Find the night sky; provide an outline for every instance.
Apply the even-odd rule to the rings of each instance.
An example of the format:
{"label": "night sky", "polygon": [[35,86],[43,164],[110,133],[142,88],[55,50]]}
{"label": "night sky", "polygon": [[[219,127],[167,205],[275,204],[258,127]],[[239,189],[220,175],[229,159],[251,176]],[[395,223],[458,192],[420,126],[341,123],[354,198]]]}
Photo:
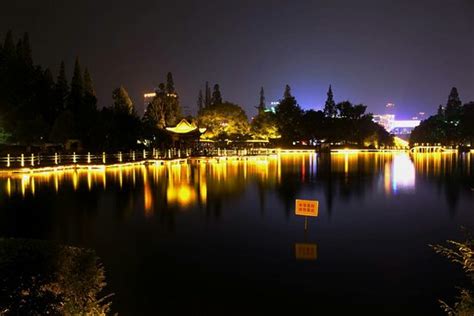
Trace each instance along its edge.
{"label": "night sky", "polygon": [[220,84],[224,99],[242,105],[250,115],[254,115],[260,87],[265,86],[267,104],[281,98],[285,84],[289,83],[300,105],[306,108],[322,109],[328,85],[332,83],[336,101],[348,100],[369,105],[369,112],[380,113],[387,102],[394,102],[400,115],[408,118],[420,111],[435,112],[438,105],[445,102],[452,86],[457,86],[463,103],[474,99],[474,0],[452,0],[294,1],[213,1],[209,0],[189,1],[170,0],[166,1],[37,1],[17,1],[2,4],[0,16],[0,33],[2,40],[7,29],[12,29],[17,37],[27,30],[30,34],[35,62],[52,69],[56,77],[60,61],[65,59],[70,79],[75,56],[79,56],[82,65],[88,67],[93,77],[100,106],[111,105],[111,89],[124,84],[141,114],[143,110],[143,93],[151,90],[164,80],[167,72],[172,71],[183,106],[188,107],[188,112],[195,113],[197,94],[206,81]]}

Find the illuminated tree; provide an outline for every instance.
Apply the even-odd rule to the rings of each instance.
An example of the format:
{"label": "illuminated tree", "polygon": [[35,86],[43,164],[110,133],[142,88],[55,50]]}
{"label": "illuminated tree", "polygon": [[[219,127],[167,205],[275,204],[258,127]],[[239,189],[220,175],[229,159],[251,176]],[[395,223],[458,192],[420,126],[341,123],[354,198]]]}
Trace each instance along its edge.
{"label": "illuminated tree", "polygon": [[280,136],[277,125],[275,115],[271,112],[261,112],[252,120],[251,125],[251,133],[254,139],[264,140],[275,139],[280,138]]}
{"label": "illuminated tree", "polygon": [[165,86],[163,83],[159,83],[159,88],[156,92],[156,95],[147,107],[144,118],[145,122],[146,121],[153,126],[163,129],[166,127],[166,97]]}
{"label": "illuminated tree", "polygon": [[445,311],[447,315],[452,316],[457,315],[461,316],[474,315],[474,287],[473,289],[474,281],[474,240],[472,235],[469,231],[465,230],[463,231],[466,236],[466,241],[461,241],[447,240],[446,245],[430,245],[436,253],[445,257],[455,264],[461,266],[465,276],[469,281],[465,286],[458,288],[459,294],[453,306],[449,306],[445,301],[440,300],[441,308]]}
{"label": "illuminated tree", "polygon": [[249,127],[247,115],[246,115],[244,110],[239,106],[235,104],[226,102],[204,109],[198,119],[200,126],[206,127],[211,138],[216,139],[240,139],[249,133]]}
{"label": "illuminated tree", "polygon": [[0,256],[0,278],[2,282],[0,289],[0,311],[19,315],[107,315],[110,311],[110,295],[104,296],[102,291],[106,285],[104,269],[94,251],[79,248],[56,245],[49,242],[23,239],[1,239],[0,244],[1,249]]}
{"label": "illuminated tree", "polygon": [[259,97],[259,103],[257,107],[256,107],[258,111],[256,116],[253,119],[251,123],[251,133],[254,139],[266,140],[271,139],[275,139],[280,137],[276,120],[274,113],[270,112],[266,112],[264,90],[261,86]]}
{"label": "illuminated tree", "polygon": [[324,110],[323,110],[326,117],[334,118],[337,114],[337,110],[335,101],[334,101],[332,89],[331,85],[330,84],[327,94],[327,99],[325,103]]}

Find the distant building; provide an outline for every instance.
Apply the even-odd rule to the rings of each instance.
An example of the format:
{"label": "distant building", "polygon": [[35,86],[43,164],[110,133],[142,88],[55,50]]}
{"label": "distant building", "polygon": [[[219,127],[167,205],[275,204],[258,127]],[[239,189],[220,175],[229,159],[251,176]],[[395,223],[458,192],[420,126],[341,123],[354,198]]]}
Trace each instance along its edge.
{"label": "distant building", "polygon": [[394,114],[384,114],[382,115],[373,115],[373,121],[379,124],[385,128],[389,133],[396,135],[409,135],[414,128],[419,125],[421,121],[419,119],[405,120],[396,120]]}
{"label": "distant building", "polygon": [[391,134],[398,135],[410,135],[413,130],[413,129],[419,125],[421,121],[419,120],[395,120],[393,123],[391,130],[389,131]]}
{"label": "distant building", "polygon": [[375,114],[377,115],[373,115],[373,121],[384,127],[387,131],[390,131],[392,129],[393,123],[395,120],[395,115],[393,114],[385,114],[379,115]]}

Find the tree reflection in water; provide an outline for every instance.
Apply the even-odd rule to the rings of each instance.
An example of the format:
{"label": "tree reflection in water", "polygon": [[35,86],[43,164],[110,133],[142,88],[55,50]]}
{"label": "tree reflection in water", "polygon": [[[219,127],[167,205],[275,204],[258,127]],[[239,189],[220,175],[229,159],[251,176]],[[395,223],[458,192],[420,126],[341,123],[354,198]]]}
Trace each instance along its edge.
{"label": "tree reflection in water", "polygon": [[[471,195],[474,182],[471,172],[473,165],[470,154],[430,154],[341,152],[329,154],[283,154],[277,157],[250,157],[246,160],[192,160],[185,164],[163,164],[132,167],[128,166],[103,170],[86,170],[57,172],[29,175],[0,177],[0,195],[6,198],[0,200],[0,205],[8,207],[9,199],[23,198],[27,201],[35,201],[32,197],[43,198],[48,194],[57,194],[75,201],[67,206],[77,209],[78,220],[83,220],[83,209],[99,214],[99,199],[110,196],[107,202],[118,218],[125,222],[140,213],[149,220],[157,219],[172,232],[175,228],[175,215],[194,209],[202,210],[207,220],[220,219],[228,204],[239,200],[249,188],[256,190],[259,211],[262,215],[274,206],[267,200],[274,192],[282,204],[287,218],[292,214],[294,201],[302,195],[321,200],[320,209],[330,217],[337,202],[348,203],[362,199],[373,192],[382,192],[386,197],[415,192],[417,187],[425,187],[427,182],[439,187],[438,194],[443,194],[448,204],[450,216],[454,218],[458,202],[462,195]],[[72,216],[69,212],[65,221]]]}
{"label": "tree reflection in water", "polygon": [[104,269],[93,250],[58,245],[45,241],[17,239],[0,239],[0,315],[44,315],[49,314],[56,315],[60,314],[65,315],[105,315],[110,309],[110,295],[100,297],[102,289],[106,286]]}

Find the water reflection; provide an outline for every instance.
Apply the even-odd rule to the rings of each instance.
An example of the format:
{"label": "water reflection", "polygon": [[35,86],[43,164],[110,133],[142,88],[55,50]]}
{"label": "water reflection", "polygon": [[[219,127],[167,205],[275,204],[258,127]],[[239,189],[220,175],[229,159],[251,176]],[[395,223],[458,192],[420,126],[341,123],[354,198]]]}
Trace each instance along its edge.
{"label": "water reflection", "polygon": [[410,158],[410,157],[404,154],[395,154],[391,163],[391,172],[383,176],[387,177],[388,176],[391,187],[390,185],[391,192],[396,193],[400,190],[409,191],[413,191],[415,188],[415,169],[414,164]]}
{"label": "water reflection", "polygon": [[[319,297],[331,313],[338,303],[364,300],[364,306],[371,306],[375,298],[384,308],[397,304],[406,306],[432,301],[437,312],[436,299],[447,295],[438,295],[432,288],[453,288],[446,281],[437,287],[435,277],[443,277],[442,269],[436,268],[431,252],[426,245],[437,240],[451,239],[450,229],[472,222],[473,183],[471,155],[432,154],[344,153],[340,154],[284,155],[277,157],[237,160],[191,161],[187,164],[164,164],[97,170],[68,171],[52,173],[21,175],[0,178],[0,236],[57,240],[61,243],[96,249],[107,266],[110,291],[118,293],[113,305],[120,314],[185,314],[174,310],[181,305],[183,287],[191,294],[189,307],[202,306],[221,311],[235,303],[235,292],[251,307],[252,299],[261,300],[263,293],[268,293],[264,306],[274,306],[275,299],[297,305],[305,293],[307,298]],[[303,222],[294,216],[295,198],[314,198],[320,201],[320,216],[310,226],[318,234],[316,238],[302,238]],[[418,293],[432,293],[437,297],[397,296],[409,287]],[[424,311],[417,314],[434,314]],[[360,284],[367,284],[361,291]]]}
{"label": "water reflection", "polygon": [[304,242],[306,243],[295,243],[295,258],[298,260],[308,260],[312,261],[317,260],[318,255],[317,244],[313,243],[308,243]]}
{"label": "water reflection", "polygon": [[267,194],[274,191],[284,204],[286,216],[290,216],[295,199],[299,197],[303,186],[316,189],[320,188],[324,194],[317,198],[325,201],[321,207],[331,215],[334,199],[347,200],[354,198],[360,198],[375,190],[382,190],[386,196],[414,192],[418,181],[428,181],[436,183],[444,193],[451,208],[455,208],[460,194],[469,194],[474,185],[471,173],[472,165],[471,154],[417,154],[413,155],[402,153],[338,153],[319,155],[315,154],[283,155],[276,157],[257,157],[241,160],[192,161],[184,164],[172,164],[120,167],[109,169],[48,172],[40,174],[16,175],[0,178],[0,189],[7,198],[19,197],[26,198],[47,192],[58,194],[65,192],[88,192],[96,194],[102,190],[112,192],[125,202],[120,208],[127,208],[123,213],[128,214],[141,209],[145,217],[152,217],[158,212],[167,212],[171,214],[175,210],[184,210],[194,208],[203,209],[207,216],[219,217],[222,211],[223,205],[239,197],[249,188],[249,184],[255,184],[258,195],[258,203],[261,214],[265,214]]}

